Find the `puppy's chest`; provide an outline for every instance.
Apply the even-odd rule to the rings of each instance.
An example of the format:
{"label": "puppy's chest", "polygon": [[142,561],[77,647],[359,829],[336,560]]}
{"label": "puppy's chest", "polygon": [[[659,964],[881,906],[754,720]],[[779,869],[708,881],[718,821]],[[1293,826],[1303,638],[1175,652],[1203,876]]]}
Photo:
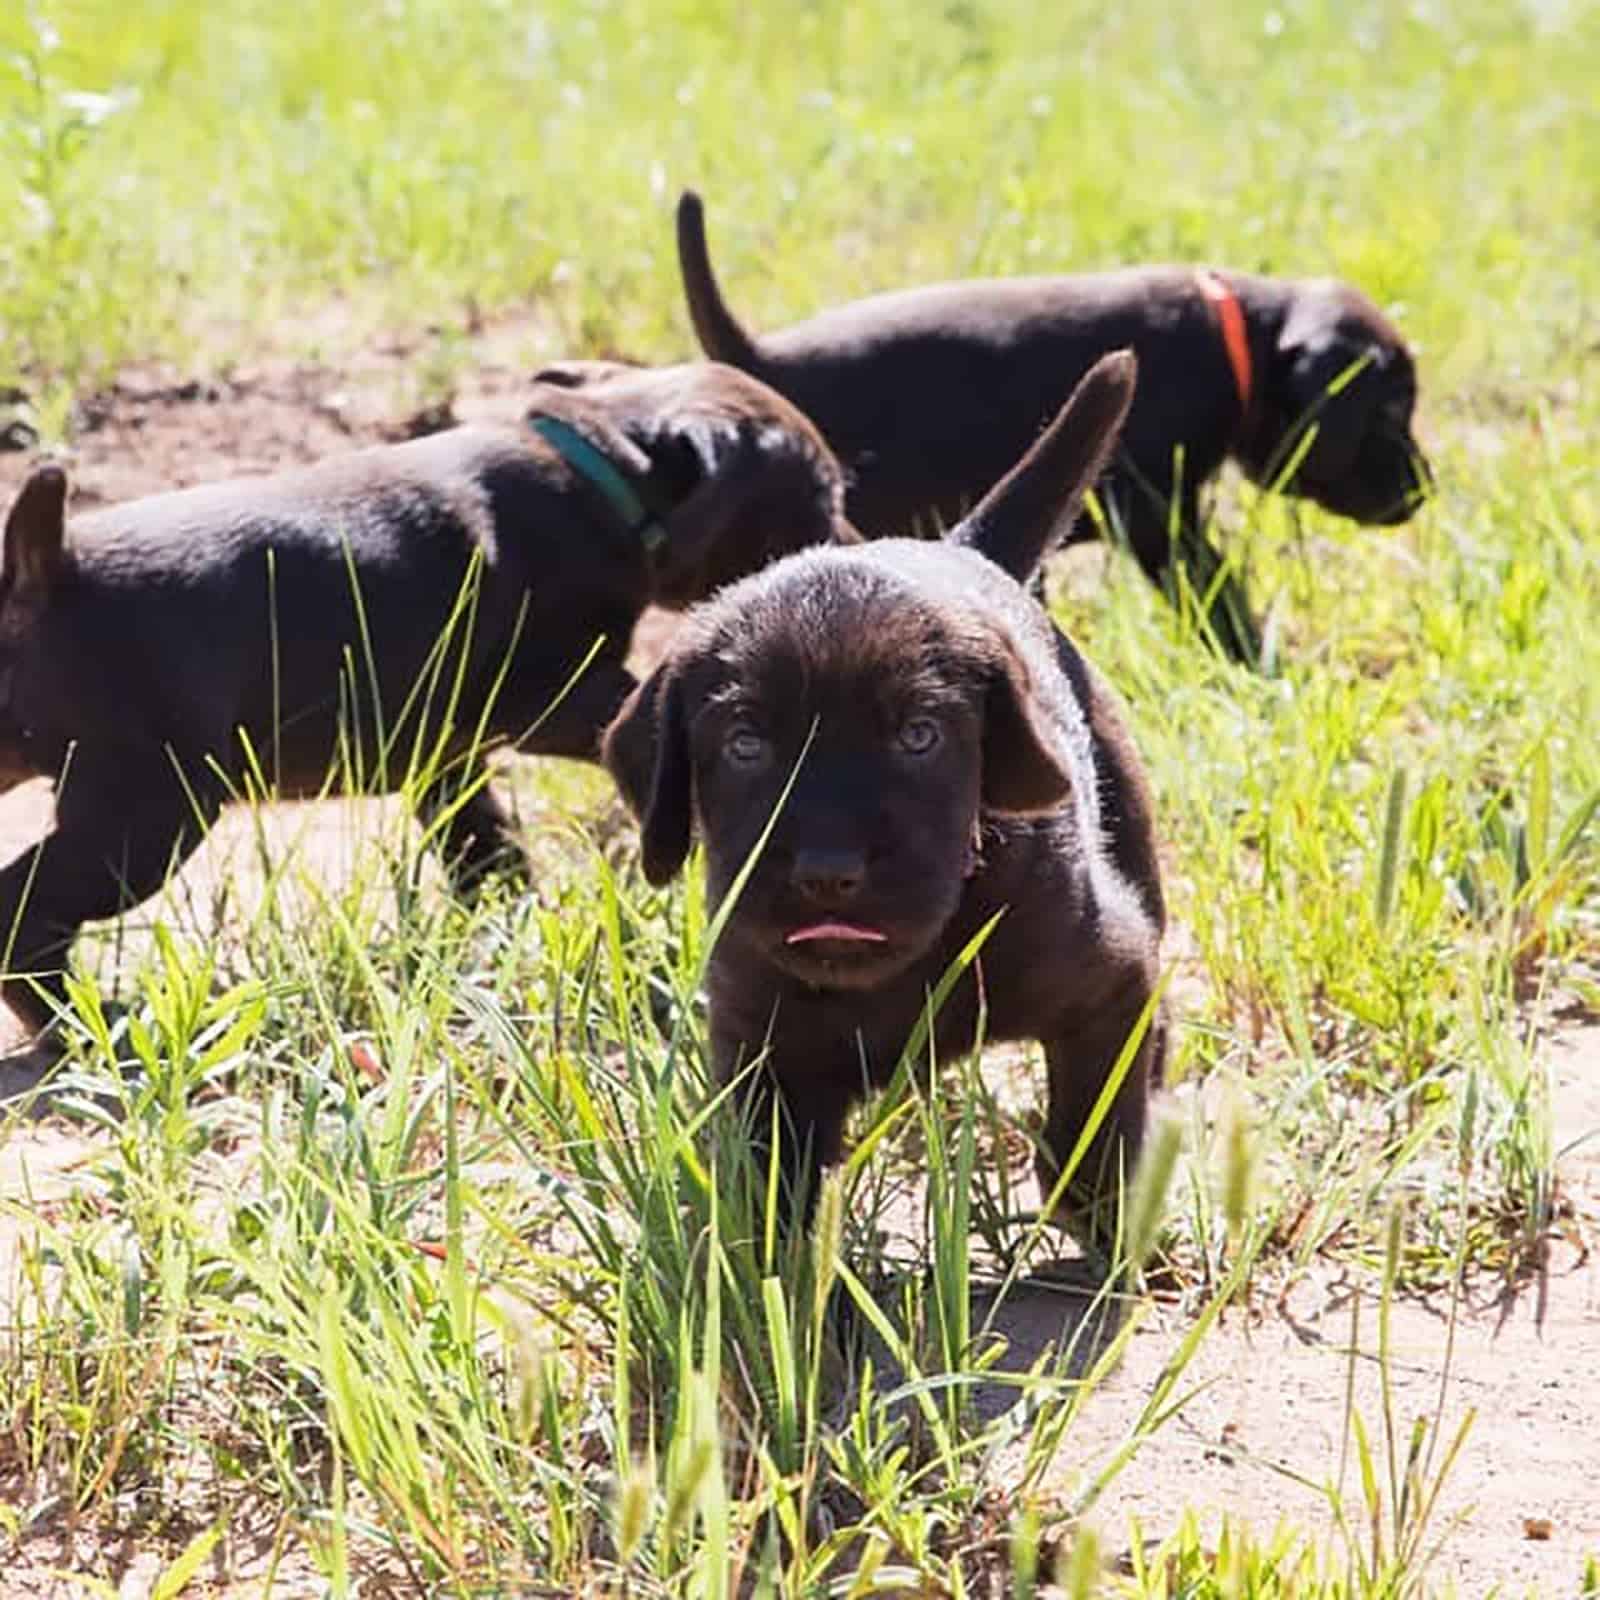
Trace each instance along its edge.
{"label": "puppy's chest", "polygon": [[998,927],[951,984],[935,1009],[931,998],[960,955],[966,941],[952,944],[882,987],[868,992],[790,986],[780,1001],[773,1044],[780,1075],[788,1064],[809,1074],[833,1062],[848,1075],[880,1084],[887,1082],[918,1026],[931,1015],[935,1053],[941,1061],[965,1052],[978,1043],[1033,1038],[1048,1030],[1050,1016],[1060,1006],[1066,984],[1053,950],[1028,950],[1019,932],[1007,938]]}

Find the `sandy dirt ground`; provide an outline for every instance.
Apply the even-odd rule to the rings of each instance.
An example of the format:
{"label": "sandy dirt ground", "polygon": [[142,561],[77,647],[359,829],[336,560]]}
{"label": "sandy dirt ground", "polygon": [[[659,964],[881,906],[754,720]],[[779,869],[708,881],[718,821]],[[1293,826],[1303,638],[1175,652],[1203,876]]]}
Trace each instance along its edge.
{"label": "sandy dirt ground", "polygon": [[[1435,1422],[1441,1449],[1470,1411],[1474,1417],[1430,1527],[1442,1547],[1432,1572],[1463,1596],[1576,1596],[1586,1558],[1600,1558],[1600,1457],[1596,1436],[1600,1367],[1600,1262],[1585,1248],[1600,1240],[1600,1026],[1559,1035],[1549,1047],[1555,1114],[1566,1150],[1557,1168],[1570,1215],[1569,1237],[1551,1242],[1545,1272],[1507,1294],[1479,1283],[1459,1305],[1451,1347],[1448,1296],[1397,1300],[1392,1309],[1389,1372],[1393,1410],[1403,1434],[1419,1416]],[[1372,1438],[1383,1436],[1376,1305],[1369,1282],[1355,1307],[1357,1283],[1331,1270],[1305,1275],[1280,1299],[1230,1313],[1205,1339],[1181,1386],[1193,1399],[1145,1443],[1089,1515],[1109,1553],[1124,1559],[1133,1516],[1148,1542],[1172,1533],[1187,1509],[1213,1534],[1227,1515],[1266,1539],[1281,1518],[1311,1531],[1333,1527],[1330,1493],[1345,1457],[1350,1394]],[[102,1145],[61,1123],[49,1120],[0,1127],[0,1324],[28,1242],[87,1178]],[[1052,1470],[1064,1493],[1075,1493],[1126,1440],[1190,1324],[1154,1301],[1143,1305],[1121,1364],[1090,1399]],[[1082,1303],[1068,1289],[1026,1284],[1009,1299],[996,1323],[1011,1345],[1003,1367],[1019,1372],[1079,1318]],[[0,1593],[66,1596],[83,1591],[49,1573],[75,1557],[51,1538],[28,1543]],[[145,1596],[161,1563],[152,1552],[134,1547],[121,1565],[121,1596]],[[1343,1502],[1352,1525],[1363,1526],[1353,1457],[1344,1463]],[[272,1593],[296,1597],[320,1591],[294,1562]],[[991,1414],[1014,1401],[1014,1390],[997,1385],[978,1399]],[[195,1593],[256,1594],[245,1576],[224,1587],[198,1586]],[[993,1477],[1002,1484],[1021,1464],[1015,1456],[995,1463]],[[266,1543],[235,1570],[247,1574],[266,1558]]]}
{"label": "sandy dirt ground", "polygon": [[[1402,1434],[1420,1417],[1437,1418],[1442,1450],[1469,1411],[1474,1414],[1463,1451],[1445,1483],[1431,1532],[1444,1541],[1433,1577],[1452,1578],[1461,1597],[1537,1592],[1551,1598],[1577,1595],[1585,1558],[1600,1559],[1600,1264],[1593,1252],[1600,1243],[1600,1026],[1559,1034],[1547,1047],[1567,1237],[1551,1239],[1544,1271],[1508,1293],[1498,1284],[1475,1283],[1458,1308],[1452,1350],[1448,1294],[1397,1298],[1391,1309],[1389,1382]],[[1137,1515],[1148,1539],[1169,1534],[1186,1507],[1214,1531],[1226,1514],[1266,1537],[1281,1517],[1301,1528],[1333,1527],[1328,1487],[1339,1484],[1354,1352],[1354,1405],[1374,1441],[1382,1435],[1377,1306],[1373,1286],[1328,1269],[1299,1279],[1281,1298],[1233,1313],[1204,1340],[1180,1387],[1196,1397],[1143,1447],[1090,1516],[1112,1549],[1125,1549],[1127,1519]],[[1117,1372],[1091,1401],[1059,1467],[1089,1475],[1124,1439],[1190,1324],[1148,1303]],[[1012,1297],[1001,1323],[1015,1342],[1009,1364],[1019,1369],[1062,1328],[1062,1299],[1041,1291]],[[1345,1513],[1357,1527],[1364,1521],[1353,1455],[1343,1477]]]}

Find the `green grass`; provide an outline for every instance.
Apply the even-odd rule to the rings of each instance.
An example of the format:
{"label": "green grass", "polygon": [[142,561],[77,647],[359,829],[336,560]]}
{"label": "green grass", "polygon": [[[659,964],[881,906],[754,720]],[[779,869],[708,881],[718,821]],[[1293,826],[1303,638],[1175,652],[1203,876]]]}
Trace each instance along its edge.
{"label": "green grass", "polygon": [[[286,309],[346,307],[445,325],[506,306],[537,306],[558,350],[617,344],[654,357],[683,350],[667,216],[680,184],[704,187],[727,277],[754,319],[774,321],[864,290],[940,275],[1096,266],[1136,258],[1211,258],[1269,271],[1349,273],[1405,314],[1436,398],[1520,411],[1570,382],[1595,331],[1592,232],[1600,119],[1590,88],[1600,29],[1593,8],[1296,4],[1177,16],[1156,5],[796,4],[558,4],[534,8],[424,0],[321,6],[289,28],[276,5],[67,0],[7,11],[0,42],[14,57],[0,91],[7,159],[0,167],[1,368],[92,378],[127,356],[199,346],[214,356],[262,337],[304,339],[277,326]],[[323,314],[317,329],[336,341],[339,319]]]}
{"label": "green grass", "polygon": [[[701,187],[730,292],[758,325],[919,278],[1180,258],[1359,279],[1418,344],[1439,497],[1404,531],[1362,530],[1230,484],[1219,510],[1274,637],[1278,671],[1251,677],[1215,660],[1121,558],[1078,560],[1059,586],[1058,613],[1126,696],[1164,823],[1183,1023],[1172,1076],[1188,1148],[1159,1248],[1198,1345],[1229,1305],[1330,1257],[1384,1287],[1446,1296],[1463,1275],[1523,1270],[1549,1220],[1554,1144],[1538,1043],[1556,1015],[1600,1011],[1600,629],[1597,362],[1600,12],[1585,6],[1168,6],[588,4],[432,0],[325,7],[70,0],[0,15],[0,393],[47,437],[72,433],[72,404],[132,360],[218,368],[262,349],[336,361],[376,329],[431,329],[459,361],[481,317],[525,316],[548,354],[686,352],[669,237],[676,188]],[[1129,1576],[1105,1578],[1075,1520],[1114,1483],[1124,1449],[1080,1461],[1072,1429],[1094,1404],[1098,1346],[1010,1373],[981,1296],[1050,1252],[1013,1219],[1031,1200],[1015,1063],[952,1070],[939,1094],[882,1105],[866,1124],[813,1256],[777,1257],[705,1082],[695,984],[708,933],[697,885],[647,892],[605,781],[548,764],[519,778],[540,869],[538,893],[460,908],[437,892],[404,828],[374,820],[347,886],[270,851],[260,906],[175,896],[83,952],[127,1014],[79,993],[78,1084],[119,1106],[84,1188],[26,1263],[0,1363],[0,1532],[86,1526],[208,1563],[248,1522],[345,1594],[386,1573],[403,1593],[603,1583],[628,1594],[853,1593],[919,1582],[935,1593],[1029,1592],[1060,1557],[1067,1593],[1388,1595],[1425,1592],[1425,1482],[1372,1464],[1407,1452],[1392,1415],[1363,1419],[1382,1540],[1234,1527],[1219,1547],[1182,1527]],[[834,1276],[874,1325],[879,1382],[847,1385],[817,1308]],[[1126,1444],[1160,1427],[1183,1392],[1181,1360]],[[925,1169],[972,1206],[945,1215],[913,1180]],[[998,1420],[972,1402],[985,1383],[1024,1397]]]}

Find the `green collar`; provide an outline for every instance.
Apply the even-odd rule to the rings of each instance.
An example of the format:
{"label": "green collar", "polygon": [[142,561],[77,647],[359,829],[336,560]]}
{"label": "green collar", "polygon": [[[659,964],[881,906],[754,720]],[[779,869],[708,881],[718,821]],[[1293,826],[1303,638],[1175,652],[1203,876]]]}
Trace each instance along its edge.
{"label": "green collar", "polygon": [[667,541],[668,535],[657,515],[650,509],[635,486],[605,454],[568,423],[550,416],[530,418],[530,428],[558,452],[573,470],[590,483],[618,515],[630,534],[637,538],[647,554],[655,554]]}

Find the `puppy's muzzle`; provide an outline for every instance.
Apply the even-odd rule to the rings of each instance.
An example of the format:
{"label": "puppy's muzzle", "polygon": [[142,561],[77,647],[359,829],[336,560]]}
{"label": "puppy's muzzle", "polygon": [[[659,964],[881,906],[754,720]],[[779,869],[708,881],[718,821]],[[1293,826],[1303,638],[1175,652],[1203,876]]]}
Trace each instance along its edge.
{"label": "puppy's muzzle", "polygon": [[1414,501],[1418,503],[1431,497],[1435,491],[1436,481],[1430,461],[1420,448],[1407,436],[1403,442],[1409,451],[1412,470],[1415,478]]}
{"label": "puppy's muzzle", "polygon": [[1397,525],[1409,520],[1435,492],[1435,480],[1430,462],[1408,433],[1397,433],[1389,435],[1389,445],[1403,461],[1402,486],[1397,496],[1368,519],[1375,525]]}
{"label": "puppy's muzzle", "polygon": [[789,873],[790,887],[795,896],[797,917],[783,938],[783,946],[799,955],[798,947],[806,947],[826,964],[842,953],[842,947],[885,946],[890,941],[883,930],[852,912],[852,903],[858,900],[868,875],[865,853],[851,848],[803,848],[795,854]]}

